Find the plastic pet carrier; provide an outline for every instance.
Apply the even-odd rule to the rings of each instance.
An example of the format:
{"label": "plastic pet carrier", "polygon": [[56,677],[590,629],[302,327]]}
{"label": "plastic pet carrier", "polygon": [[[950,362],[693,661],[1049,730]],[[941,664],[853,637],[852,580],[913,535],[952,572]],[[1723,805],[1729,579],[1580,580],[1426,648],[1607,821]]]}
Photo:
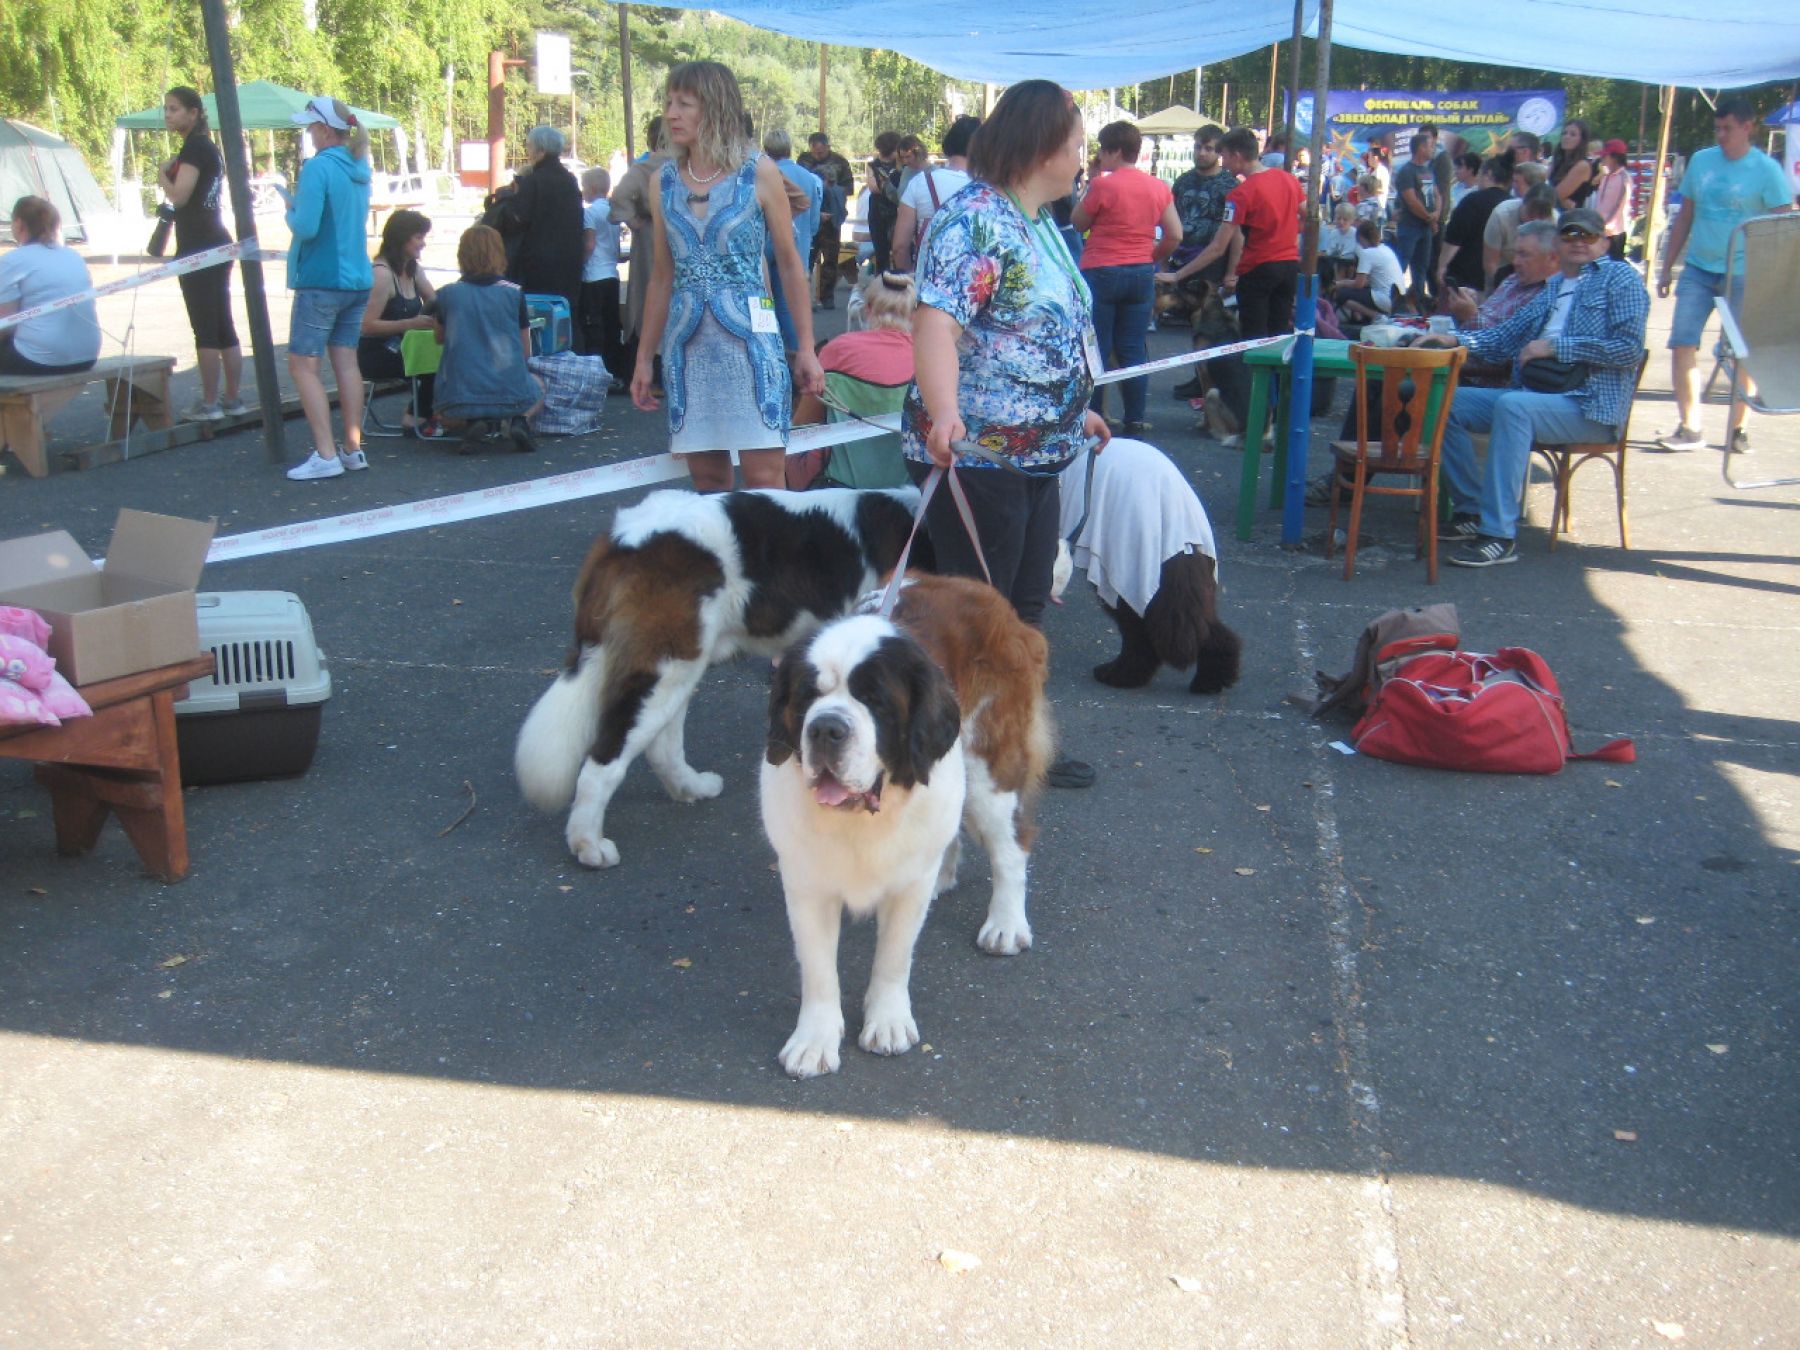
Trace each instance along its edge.
{"label": "plastic pet carrier", "polygon": [[327,659],[317,646],[309,616],[299,598],[290,593],[270,591],[200,592],[196,597],[200,647],[216,656],[215,674],[192,682],[187,697],[175,705],[182,782],[189,786],[298,775],[307,771],[317,746],[323,705],[332,694]]}
{"label": "plastic pet carrier", "polygon": [[568,300],[560,295],[526,293],[525,298],[530,324],[532,356],[548,356],[572,350],[572,317]]}

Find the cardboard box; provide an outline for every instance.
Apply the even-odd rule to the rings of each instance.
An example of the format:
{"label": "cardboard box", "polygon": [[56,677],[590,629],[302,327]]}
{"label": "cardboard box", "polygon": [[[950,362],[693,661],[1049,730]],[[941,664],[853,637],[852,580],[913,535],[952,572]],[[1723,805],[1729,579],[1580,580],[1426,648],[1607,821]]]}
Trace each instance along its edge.
{"label": "cardboard box", "polygon": [[101,570],[67,532],[59,531],[0,542],[0,603],[35,609],[53,629],[48,651],[66,678],[80,686],[178,662],[200,654],[194,595],[216,524],[121,509]]}

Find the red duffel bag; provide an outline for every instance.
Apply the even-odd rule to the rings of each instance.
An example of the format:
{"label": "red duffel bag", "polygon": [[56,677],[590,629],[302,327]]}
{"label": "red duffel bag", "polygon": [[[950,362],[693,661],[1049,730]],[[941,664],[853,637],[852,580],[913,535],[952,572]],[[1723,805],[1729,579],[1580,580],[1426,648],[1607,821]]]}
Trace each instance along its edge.
{"label": "red duffel bag", "polygon": [[1554,774],[1569,760],[1635,761],[1632,741],[1621,737],[1585,755],[1573,751],[1561,694],[1553,674],[1540,656],[1526,648],[1503,648],[1491,655],[1460,651],[1433,651],[1406,658],[1404,653],[1383,648],[1377,661],[1401,660],[1351,732],[1351,741],[1360,753],[1411,765],[1480,772]]}

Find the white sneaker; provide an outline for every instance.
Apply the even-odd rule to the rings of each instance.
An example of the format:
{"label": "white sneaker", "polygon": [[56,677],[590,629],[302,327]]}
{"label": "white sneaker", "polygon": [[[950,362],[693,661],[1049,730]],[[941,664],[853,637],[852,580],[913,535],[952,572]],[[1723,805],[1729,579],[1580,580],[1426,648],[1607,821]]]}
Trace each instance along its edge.
{"label": "white sneaker", "polygon": [[224,420],[225,414],[218,403],[208,404],[198,401],[180,413],[181,420],[191,422],[210,422]]}
{"label": "white sneaker", "polygon": [[218,406],[222,416],[229,417],[245,416],[250,412],[250,408],[241,397],[234,399],[223,399]]}
{"label": "white sneaker", "polygon": [[338,460],[344,467],[345,471],[362,471],[370,468],[365,452],[360,448],[352,450],[340,444],[336,446]]}
{"label": "white sneaker", "polygon": [[327,459],[321,456],[315,451],[301,464],[287,471],[287,477],[291,480],[299,481],[328,479],[340,476],[346,471],[342,457]]}

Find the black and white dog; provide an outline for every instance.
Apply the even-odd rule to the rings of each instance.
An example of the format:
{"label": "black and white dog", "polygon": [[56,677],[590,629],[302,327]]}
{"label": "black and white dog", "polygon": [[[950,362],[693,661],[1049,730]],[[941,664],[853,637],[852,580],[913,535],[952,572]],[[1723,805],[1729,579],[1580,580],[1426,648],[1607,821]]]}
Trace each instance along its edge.
{"label": "black and white dog", "polygon": [[617,515],[611,530],[593,543],[575,585],[575,644],[560,675],[529,713],[515,745],[515,771],[526,799],[548,813],[570,808],[565,835],[572,854],[586,867],[610,867],[619,861],[618,847],[604,832],[605,811],[633,759],[643,753],[671,797],[682,802],[711,798],[723,788],[718,774],[693,770],[685,756],[684,727],[688,705],[706,669],[742,651],[773,656],[826,621],[847,613],[856,600],[893,570],[909,533],[919,494],[904,488],[885,491],[744,491],[710,497],[674,490],[657,492]]}
{"label": "black and white dog", "polygon": [[1086,569],[1105,611],[1119,629],[1123,647],[1116,658],[1093,669],[1094,678],[1113,687],[1132,688],[1148,684],[1160,665],[1194,670],[1191,692],[1219,693],[1238,681],[1241,658],[1241,638],[1217,618],[1217,547],[1203,505],[1178,468],[1156,447],[1134,439],[1114,437],[1094,460],[1089,508],[1087,461],[1081,458],[1061,476],[1061,525],[1064,538],[1081,525],[1072,547],[1060,542],[1052,593],[1059,598],[1077,566]]}

